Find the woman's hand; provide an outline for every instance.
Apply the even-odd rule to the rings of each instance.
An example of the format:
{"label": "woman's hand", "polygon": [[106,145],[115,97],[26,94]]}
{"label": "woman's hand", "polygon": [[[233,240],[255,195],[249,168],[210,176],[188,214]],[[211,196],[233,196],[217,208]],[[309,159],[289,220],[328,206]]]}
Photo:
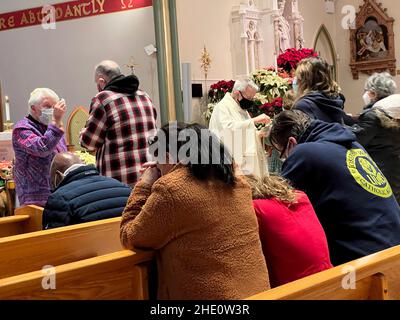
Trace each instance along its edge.
{"label": "woman's hand", "polygon": [[54,105],[54,112],[53,114],[55,122],[58,123],[62,122],[62,120],[66,112],[67,108],[67,107],[66,103],[64,99],[62,99]]}
{"label": "woman's hand", "polygon": [[155,168],[157,167],[157,163],[155,162],[148,162],[144,164],[143,164],[140,170],[140,174],[144,174],[145,171],[149,168]]}
{"label": "woman's hand", "polygon": [[62,130],[63,130],[63,118],[65,115],[67,110],[67,106],[65,101],[66,100],[62,99],[54,105],[53,120],[54,121],[53,124]]}
{"label": "woman's hand", "polygon": [[150,186],[152,186],[161,176],[160,171],[159,171],[155,162],[148,162],[141,167],[140,173],[142,173],[141,181]]}

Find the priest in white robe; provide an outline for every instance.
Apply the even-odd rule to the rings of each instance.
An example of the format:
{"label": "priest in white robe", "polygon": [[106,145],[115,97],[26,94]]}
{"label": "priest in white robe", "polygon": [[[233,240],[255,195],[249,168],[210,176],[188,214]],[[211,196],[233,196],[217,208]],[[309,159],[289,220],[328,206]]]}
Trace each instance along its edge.
{"label": "priest in white robe", "polygon": [[268,175],[268,164],[265,150],[262,143],[263,134],[257,130],[255,124],[268,124],[272,120],[264,114],[252,119],[247,110],[254,104],[253,100],[259,89],[257,85],[249,79],[236,81],[232,93],[227,93],[223,99],[215,106],[210,122],[209,129],[219,136],[220,138],[233,155],[235,161],[244,175],[254,175],[261,178]]}

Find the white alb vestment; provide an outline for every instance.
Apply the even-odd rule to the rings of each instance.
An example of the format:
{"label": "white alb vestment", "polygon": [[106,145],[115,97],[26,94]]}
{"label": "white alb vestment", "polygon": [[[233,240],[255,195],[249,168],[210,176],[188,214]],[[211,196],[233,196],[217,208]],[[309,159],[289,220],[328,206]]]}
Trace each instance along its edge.
{"label": "white alb vestment", "polygon": [[256,127],[248,112],[242,109],[228,92],[223,99],[214,108],[210,122],[209,129],[217,135],[232,154],[236,163],[241,169],[244,175],[254,175],[261,178],[268,174],[268,167],[266,154]]}

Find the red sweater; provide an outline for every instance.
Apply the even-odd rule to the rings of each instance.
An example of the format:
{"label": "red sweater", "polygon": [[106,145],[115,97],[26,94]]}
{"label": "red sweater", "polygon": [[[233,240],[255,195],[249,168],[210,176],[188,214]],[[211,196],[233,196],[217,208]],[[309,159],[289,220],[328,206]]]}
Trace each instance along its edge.
{"label": "red sweater", "polygon": [[275,199],[266,200],[254,200],[253,204],[258,218],[260,231],[260,236],[269,272],[271,287],[276,287],[328,269],[332,267],[330,260],[327,241],[325,233],[307,196],[301,192],[297,192],[298,196],[297,202],[289,206]]}

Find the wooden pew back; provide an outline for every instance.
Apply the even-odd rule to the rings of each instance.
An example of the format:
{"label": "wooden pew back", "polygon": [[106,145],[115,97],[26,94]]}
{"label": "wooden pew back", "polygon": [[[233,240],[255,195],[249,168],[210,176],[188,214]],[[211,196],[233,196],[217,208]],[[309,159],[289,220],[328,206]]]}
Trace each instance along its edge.
{"label": "wooden pew back", "polygon": [[249,298],[249,300],[400,300],[400,246],[398,246],[378,253],[311,276],[266,292]]}
{"label": "wooden pew back", "polygon": [[119,231],[121,218],[115,218],[49,230],[42,231],[18,235],[10,237],[0,238],[0,278],[4,278],[30,272],[37,270],[41,270],[44,266],[49,265],[56,266],[115,252],[122,250],[122,248],[119,237]]}
{"label": "wooden pew back", "polygon": [[0,299],[7,300],[53,300],[57,299],[68,300],[139,300],[148,299],[148,276],[146,264],[153,258],[152,253],[148,252],[135,253],[131,251],[119,251],[111,254],[55,267],[55,290],[44,290],[42,283],[52,284],[44,276],[44,272],[38,271],[0,280]]}
{"label": "wooden pew back", "polygon": [[0,237],[6,237],[21,234],[38,231],[42,230],[42,222],[43,208],[35,206],[26,206],[28,207],[19,208],[15,210],[15,215],[10,217],[0,218]]}

